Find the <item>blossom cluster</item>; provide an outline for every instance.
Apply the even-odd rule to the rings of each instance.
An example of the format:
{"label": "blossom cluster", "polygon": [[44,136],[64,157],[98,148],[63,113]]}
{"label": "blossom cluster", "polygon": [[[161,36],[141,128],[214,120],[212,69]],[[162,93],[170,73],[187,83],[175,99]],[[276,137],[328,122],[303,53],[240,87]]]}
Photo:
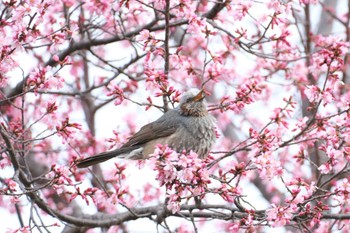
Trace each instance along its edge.
{"label": "blossom cluster", "polygon": [[156,179],[158,180],[160,185],[165,187],[169,196],[168,207],[173,213],[180,211],[180,205],[183,200],[188,200],[193,197],[194,198],[203,199],[211,181],[209,177],[209,173],[206,167],[208,162],[200,160],[197,154],[191,151],[186,154],[186,152],[180,153],[180,154],[166,146],[158,145],[155,150],[154,154],[151,155],[150,162],[152,169],[156,171],[157,173]]}

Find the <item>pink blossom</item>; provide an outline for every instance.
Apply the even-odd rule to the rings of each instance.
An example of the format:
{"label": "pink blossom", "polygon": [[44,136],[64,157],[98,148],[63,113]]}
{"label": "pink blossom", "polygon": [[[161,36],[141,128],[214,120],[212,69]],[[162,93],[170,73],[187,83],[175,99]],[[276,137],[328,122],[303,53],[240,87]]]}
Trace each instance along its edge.
{"label": "pink blossom", "polygon": [[271,208],[266,211],[267,217],[268,220],[273,227],[275,227],[284,226],[290,222],[293,215],[290,213],[288,208],[285,208],[281,206],[277,206],[273,204],[272,203],[272,208]]}
{"label": "pink blossom", "polygon": [[[328,232],[330,228],[331,230],[332,228],[331,223],[328,221],[323,221],[322,223],[321,221],[317,227],[314,232],[317,233],[321,233]],[[307,0],[303,0],[305,1]]]}
{"label": "pink blossom", "polygon": [[30,75],[27,81],[28,85],[31,86],[43,87],[46,80],[46,77],[47,69],[42,67],[38,67],[40,68],[35,69]]}
{"label": "pink blossom", "polygon": [[342,202],[347,203],[350,199],[350,183],[348,179],[346,178],[337,184],[336,189],[335,191],[336,195],[340,197],[339,200]]}
{"label": "pink blossom", "polygon": [[46,112],[50,114],[53,114],[58,108],[58,106],[57,106],[55,101],[51,101],[53,102],[48,102],[47,105]]}
{"label": "pink blossom", "polygon": [[244,1],[244,0],[243,1],[239,1],[238,8],[238,10],[234,11],[234,19],[237,20],[241,21],[246,16],[249,11],[249,10],[252,6],[253,5],[252,2],[248,1]]}
{"label": "pink blossom", "polygon": [[275,160],[272,156],[271,154],[267,153],[264,154],[251,160],[257,165],[257,166],[259,170],[259,174],[261,178],[268,179],[273,179],[271,178],[282,176],[283,172],[283,169],[280,162]]}
{"label": "pink blossom", "polygon": [[63,87],[64,83],[64,81],[65,81],[63,77],[59,75],[56,75],[52,76],[48,79],[46,83],[45,83],[47,88],[49,89],[53,88],[57,90],[61,89]]}
{"label": "pink blossom", "polygon": [[8,189],[12,192],[16,192],[16,191],[18,187],[17,188],[17,183],[11,179],[10,179],[8,180],[7,181],[7,185]]}
{"label": "pink blossom", "polygon": [[76,123],[72,123],[70,122],[68,117],[66,117],[66,119],[62,121],[60,126],[56,126],[56,130],[59,136],[61,136],[63,139],[65,141],[69,139],[73,138],[73,134],[75,133],[75,130],[81,130],[81,125]]}
{"label": "pink blossom", "polygon": [[146,29],[145,29],[141,31],[137,38],[137,40],[142,41],[144,43],[143,50],[146,50],[147,47],[150,47],[151,50],[155,48],[155,47],[159,42],[160,41],[155,38],[155,34],[150,32]]}
{"label": "pink blossom", "polygon": [[320,149],[325,151],[327,156],[329,157],[329,160],[325,163],[319,167],[319,169],[323,174],[327,174],[331,172],[336,164],[338,164],[340,158],[343,156],[343,152],[330,147],[321,147]]}
{"label": "pink blossom", "polygon": [[9,230],[5,232],[7,233],[30,233],[32,232],[30,226],[26,226],[15,230]]}
{"label": "pink blossom", "polygon": [[176,194],[172,194],[174,195],[170,195],[169,202],[168,200],[167,207],[170,211],[171,210],[172,213],[176,213],[180,211],[180,205],[181,197]]}
{"label": "pink blossom", "polygon": [[281,5],[279,1],[277,0],[273,0],[269,2],[267,6],[269,7],[267,8],[271,8],[275,11],[280,11],[281,9]]}
{"label": "pink blossom", "polygon": [[320,89],[316,86],[312,85],[308,85],[310,86],[307,86],[307,88],[304,92],[307,97],[311,103],[312,102],[317,101],[319,98],[320,93]]}
{"label": "pink blossom", "polygon": [[327,174],[331,172],[333,167],[330,163],[326,162],[328,163],[322,165],[318,168],[321,173],[323,174]]}
{"label": "pink blossom", "polygon": [[176,16],[180,18],[183,17],[188,18],[192,13],[195,9],[193,2],[189,0],[179,0],[179,2],[178,7],[175,8],[175,12]]}
{"label": "pink blossom", "polygon": [[188,29],[187,29],[189,33],[197,33],[205,31],[205,27],[206,23],[205,20],[201,19],[201,18],[194,14],[190,14],[192,15],[188,16],[189,22]]}
{"label": "pink blossom", "polygon": [[174,211],[178,211],[182,199],[183,199],[188,195],[198,196],[203,194],[208,187],[208,184],[211,183],[208,172],[206,169],[206,164],[211,160],[205,161],[198,159],[198,155],[192,152],[179,154],[172,150],[166,146],[158,145],[153,155],[151,155],[151,166],[157,173],[156,179],[158,180],[161,186],[165,186],[169,195],[170,193],[170,200],[167,207]]}
{"label": "pink blossom", "polygon": [[333,98],[332,90],[331,90],[327,88],[326,90],[322,92],[321,97],[323,101],[323,104],[324,106],[334,101],[334,96]]}
{"label": "pink blossom", "polygon": [[61,76],[57,75],[58,74],[51,76],[53,75],[48,74],[48,70],[47,68],[39,67],[40,68],[36,68],[33,72],[31,72],[29,77],[27,80],[27,85],[33,87],[34,87],[35,92],[36,90],[45,88],[46,89],[50,89],[52,88],[59,89],[63,87],[64,80]]}
{"label": "pink blossom", "polygon": [[124,96],[123,89],[121,88],[116,84],[110,84],[109,83],[108,88],[107,96],[111,96],[115,99],[114,104],[116,105],[120,105],[124,100]]}
{"label": "pink blossom", "polygon": [[150,39],[151,38],[152,38],[151,34],[150,34],[149,30],[145,29],[141,31],[138,36],[137,39],[141,41],[146,41]]}
{"label": "pink blossom", "polygon": [[238,222],[236,223],[231,223],[229,227],[229,229],[228,227],[230,233],[238,233],[241,228],[240,224]]}
{"label": "pink blossom", "polygon": [[[80,191],[78,186],[77,189],[77,194],[81,196],[80,197],[84,200],[85,200],[86,204],[89,205],[89,201],[87,197],[89,197],[95,202],[96,202],[94,198],[94,195],[97,190],[98,192],[98,189],[96,188],[87,188],[82,194]],[[71,200],[75,199],[72,197],[75,195],[73,195],[70,200]]]}
{"label": "pink blossom", "polygon": [[296,129],[295,127],[292,131],[296,131],[298,129],[302,129],[306,127],[306,123],[308,122],[309,118],[307,117],[303,117],[302,119],[298,119],[300,120],[294,125],[296,125]]}

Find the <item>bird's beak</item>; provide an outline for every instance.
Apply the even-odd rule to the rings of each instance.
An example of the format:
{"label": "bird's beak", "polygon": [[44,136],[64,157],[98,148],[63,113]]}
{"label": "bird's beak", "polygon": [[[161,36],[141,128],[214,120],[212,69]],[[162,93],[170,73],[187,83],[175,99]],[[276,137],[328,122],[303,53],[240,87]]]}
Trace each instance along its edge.
{"label": "bird's beak", "polygon": [[193,100],[196,102],[198,102],[204,99],[205,97],[205,93],[203,89],[197,94],[197,95],[193,97]]}

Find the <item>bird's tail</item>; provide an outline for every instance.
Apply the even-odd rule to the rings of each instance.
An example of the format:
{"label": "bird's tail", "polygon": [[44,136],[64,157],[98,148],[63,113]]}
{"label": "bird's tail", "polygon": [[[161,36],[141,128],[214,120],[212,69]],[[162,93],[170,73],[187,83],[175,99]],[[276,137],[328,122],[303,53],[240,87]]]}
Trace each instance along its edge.
{"label": "bird's tail", "polygon": [[110,159],[129,152],[133,150],[135,148],[131,148],[130,147],[126,148],[120,148],[115,150],[104,152],[101,153],[94,156],[83,159],[77,162],[76,165],[79,168],[84,168],[100,163],[104,162]]}

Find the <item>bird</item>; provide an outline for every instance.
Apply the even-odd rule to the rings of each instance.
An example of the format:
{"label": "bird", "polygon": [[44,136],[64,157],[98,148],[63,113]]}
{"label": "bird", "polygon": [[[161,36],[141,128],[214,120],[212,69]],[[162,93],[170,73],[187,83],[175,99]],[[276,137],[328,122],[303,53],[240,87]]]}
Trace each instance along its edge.
{"label": "bird", "polygon": [[150,154],[154,153],[155,147],[159,144],[166,145],[179,153],[192,151],[198,154],[199,158],[203,159],[207,157],[216,139],[216,135],[215,128],[216,120],[207,110],[204,90],[194,88],[182,94],[178,106],[165,112],[160,118],[150,123],[145,125],[137,132],[129,138],[127,142],[117,149],[101,153],[94,156],[88,157],[81,160],[76,163],[78,168],[85,168],[108,160],[117,156],[132,160],[145,159],[149,158]]}

